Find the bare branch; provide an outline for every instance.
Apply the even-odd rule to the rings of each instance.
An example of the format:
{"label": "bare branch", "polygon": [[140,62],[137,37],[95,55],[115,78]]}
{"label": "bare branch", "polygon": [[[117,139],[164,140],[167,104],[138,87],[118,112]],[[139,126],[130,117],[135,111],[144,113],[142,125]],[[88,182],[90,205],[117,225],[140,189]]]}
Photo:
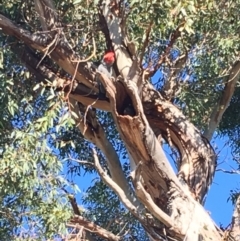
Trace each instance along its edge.
{"label": "bare branch", "polygon": [[95,150],[93,149],[92,149],[94,161],[96,169],[104,183],[112,189],[118,196],[122,202],[127,208],[137,219],[144,220],[143,216],[140,214],[138,209],[127,197],[124,191],[112,180],[102,168],[99,162],[97,154]]}
{"label": "bare branch", "polygon": [[74,161],[80,164],[92,166],[95,165],[93,163],[88,161],[75,159],[76,158],[68,157],[70,158],[65,158],[71,161]]}
{"label": "bare branch", "polygon": [[79,229],[80,227],[77,225],[83,226],[86,230],[95,234],[98,235],[98,236],[111,241],[120,241],[121,239],[121,237],[119,236],[117,236],[107,230],[84,218],[80,216],[74,216],[67,225],[68,227],[77,228]]}
{"label": "bare branch", "polygon": [[171,103],[163,99],[157,91],[149,84],[144,86],[143,105],[146,116],[153,130],[158,133],[160,131],[164,139],[168,140],[168,137],[177,149],[181,156],[179,163],[179,178],[189,186],[189,190],[195,197],[195,199],[201,202],[208,190],[209,185],[212,183],[213,176],[215,172],[216,160],[216,154],[208,141],[202,136],[200,131],[188,120],[178,108]]}
{"label": "bare branch", "polygon": [[76,199],[74,196],[69,194],[68,197],[70,202],[75,215],[81,216],[79,215],[81,215],[81,213],[77,204]]}
{"label": "bare branch", "polygon": [[[72,207],[73,211],[75,216],[77,216],[81,218],[81,216],[80,215],[84,212],[84,208],[83,210],[82,208],[78,206],[76,199],[74,196],[75,195],[69,194],[67,190],[63,189],[64,192],[68,194],[68,198]],[[86,230],[86,232],[84,234],[89,241],[95,241],[95,240],[90,234],[88,230]],[[81,235],[83,231],[80,227],[80,229]],[[78,225],[73,228],[79,228]],[[74,236],[77,235],[79,234],[74,234]],[[67,239],[68,241],[68,238]]]}
{"label": "bare branch", "polygon": [[[15,37],[22,41],[27,45],[32,48],[40,51],[45,55],[49,55],[54,61],[68,73],[73,77],[75,74],[75,79],[84,84],[91,89],[97,92],[97,87],[95,86],[94,75],[91,74],[86,64],[81,62],[81,61],[68,43],[64,38],[57,38],[58,42],[54,44],[53,49],[49,50],[48,45],[53,42],[53,37],[49,31],[41,33],[32,34],[28,31],[23,29],[18,26],[13,24],[9,19],[0,14],[0,27],[4,33]],[[78,64],[79,66],[76,74],[76,68]]]}
{"label": "bare branch", "polygon": [[[93,143],[102,151],[106,158],[108,166],[112,179],[121,187],[128,199],[132,201],[135,206],[141,206],[134,194],[134,193],[127,180],[123,172],[121,164],[118,156],[114,148],[109,140],[108,140],[104,130],[100,123],[98,122],[94,112],[89,108],[86,117],[86,121],[82,116],[77,119],[78,127],[81,132],[84,136],[87,139]],[[75,113],[80,115],[78,108],[78,104],[71,101],[73,109]]]}
{"label": "bare branch", "polygon": [[240,175],[240,171],[236,170],[232,170],[228,171],[230,170],[226,170],[219,168],[221,169],[216,169],[216,171],[221,171],[225,173],[232,174],[236,174]]}
{"label": "bare branch", "polygon": [[[168,227],[171,227],[171,229],[174,225],[174,221],[156,205],[152,199],[149,193],[147,193],[142,184],[140,180],[141,176],[142,163],[140,161],[135,171],[131,173],[132,179],[133,177],[133,182],[135,186],[136,193],[139,198],[141,201],[153,215],[154,216],[160,221]],[[176,230],[179,228],[175,227],[174,226],[174,230]],[[178,231],[179,233],[181,232],[179,231]]]}
{"label": "bare branch", "polygon": [[220,98],[217,104],[214,108],[211,115],[208,125],[208,126],[204,132],[204,136],[210,141],[212,137],[221,120],[224,113],[228,107],[235,90],[236,84],[240,77],[240,62],[238,59],[233,65],[230,71],[229,72],[229,77],[225,85],[224,89]]}
{"label": "bare branch", "polygon": [[47,47],[48,42],[51,41],[51,37],[49,34],[45,33],[38,34],[40,33],[35,34],[31,34],[29,31],[25,30],[14,24],[7,18],[4,16],[0,14],[0,27],[5,34],[12,36],[14,36],[20,40],[23,41],[29,46],[33,48],[42,52],[44,52],[46,47]]}
{"label": "bare branch", "polygon": [[96,108],[106,111],[110,112],[111,110],[108,102],[104,100],[99,100],[95,101],[97,100],[95,99],[90,96],[85,96],[79,95],[76,91],[76,94],[70,94],[69,97],[71,99],[73,99],[85,105],[85,106],[89,106],[89,105],[95,108]]}
{"label": "bare branch", "polygon": [[39,63],[40,59],[36,55],[31,49],[27,47],[23,49],[21,48],[23,47],[17,48],[12,47],[13,52],[18,55],[18,56],[28,69],[37,77],[38,81],[43,81],[43,83],[46,83],[46,78],[52,82],[51,87],[57,88],[59,90],[63,90],[68,93],[70,90],[70,86],[72,83],[72,90],[69,96],[74,99],[82,103],[87,106],[92,105],[93,107],[107,111],[110,111],[109,103],[104,100],[100,100],[96,101],[97,99],[97,94],[92,94],[93,90],[75,80],[73,80],[66,76],[62,77],[53,72],[54,71],[48,68],[43,64],[39,64],[38,68],[36,67]]}
{"label": "bare branch", "polygon": [[150,235],[156,239],[154,240],[162,240],[159,236],[154,230],[154,228],[157,228],[157,225],[155,223],[154,227],[149,226],[145,218],[140,212],[139,207],[135,206],[134,205],[127,197],[123,190],[112,180],[102,168],[99,162],[97,154],[95,150],[93,148],[93,154],[95,165],[96,168],[100,176],[104,183],[110,187],[118,196],[121,201],[125,206],[131,213],[143,226]]}

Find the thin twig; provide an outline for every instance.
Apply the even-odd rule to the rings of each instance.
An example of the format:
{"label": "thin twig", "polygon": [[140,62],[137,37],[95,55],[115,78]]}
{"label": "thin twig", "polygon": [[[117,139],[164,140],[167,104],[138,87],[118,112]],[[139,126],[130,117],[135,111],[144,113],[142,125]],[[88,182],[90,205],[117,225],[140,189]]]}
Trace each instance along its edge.
{"label": "thin twig", "polygon": [[216,171],[221,171],[225,173],[232,174],[238,174],[239,176],[240,172],[240,171],[236,170],[230,170],[230,171],[223,169],[219,168],[221,169],[216,169]]}
{"label": "thin twig", "polygon": [[71,157],[65,159],[71,159],[69,160],[77,162],[81,164],[94,166],[94,164],[88,161],[75,159]]}
{"label": "thin twig", "polygon": [[102,168],[99,162],[99,161],[96,150],[93,147],[92,150],[94,161],[95,167],[101,178],[118,196],[122,202],[133,215],[139,219],[139,220],[144,221],[144,217],[138,212],[138,208],[128,199],[125,193],[108,175]]}
{"label": "thin twig", "polygon": [[[41,63],[46,56],[51,54],[56,47],[57,45],[57,41],[59,38],[59,34],[56,34],[56,35],[53,40],[52,40],[50,44],[48,44],[48,46],[42,51],[44,51],[44,55],[43,56],[36,67],[37,69]],[[50,47],[52,46],[54,45],[54,47],[52,48],[53,49],[49,51]]]}

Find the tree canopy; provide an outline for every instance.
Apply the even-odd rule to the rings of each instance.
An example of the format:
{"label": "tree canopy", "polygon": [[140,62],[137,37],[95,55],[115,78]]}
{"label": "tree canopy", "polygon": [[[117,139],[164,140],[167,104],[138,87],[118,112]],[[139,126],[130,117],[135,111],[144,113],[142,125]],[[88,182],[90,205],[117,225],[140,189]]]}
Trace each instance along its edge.
{"label": "tree canopy", "polygon": [[[2,0],[0,4],[0,104],[1,108],[0,123],[0,202],[0,240],[111,240],[115,241],[126,240],[182,240],[186,241],[211,240],[240,240],[240,196],[237,187],[229,197],[235,206],[231,224],[227,228],[218,227],[203,207],[218,164],[216,150],[211,144],[212,138],[222,136],[229,138],[234,162],[238,165],[238,169],[231,172],[240,173],[239,153],[240,141],[240,91],[239,87],[240,73],[240,0],[205,1],[146,0],[54,0]],[[108,78],[92,65],[101,59],[106,51],[114,51],[116,60],[113,66],[117,78]],[[98,177],[92,181],[81,200],[77,196],[79,188],[78,176],[88,179],[90,174]],[[107,94],[100,99],[98,77]]]}

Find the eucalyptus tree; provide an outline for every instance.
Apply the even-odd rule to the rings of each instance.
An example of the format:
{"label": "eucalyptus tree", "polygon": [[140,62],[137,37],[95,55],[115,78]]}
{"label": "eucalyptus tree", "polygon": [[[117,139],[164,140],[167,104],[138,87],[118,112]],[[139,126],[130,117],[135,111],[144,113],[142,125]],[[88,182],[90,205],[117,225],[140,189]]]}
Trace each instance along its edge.
{"label": "eucalyptus tree", "polygon": [[[235,145],[238,138],[234,133],[238,128],[238,121],[230,128],[224,114],[228,106],[236,106],[237,94],[232,98],[238,85],[240,73],[239,51],[240,47],[239,28],[239,0],[231,1],[174,1],[141,1],[101,0],[97,1],[73,0],[57,1],[37,0],[31,1],[3,0],[0,6],[1,50],[1,96],[2,100],[1,133],[1,193],[2,213],[0,224],[2,237],[16,239],[36,239],[60,237],[64,240],[76,239],[99,240],[228,240],[239,240],[239,200],[237,192],[234,198],[236,207],[229,230],[223,231],[217,226],[203,207],[206,196],[213,179],[217,163],[217,156],[210,142],[219,125],[221,133],[232,134]],[[83,207],[79,207],[74,194],[77,185],[76,178],[82,171],[98,173],[100,179],[89,188],[83,200]],[[116,80],[98,72],[91,63],[102,58],[105,51],[114,51],[116,60],[113,66],[116,73]],[[106,90],[106,97],[100,98],[96,75]],[[172,153],[175,167],[171,165],[167,151]]]}

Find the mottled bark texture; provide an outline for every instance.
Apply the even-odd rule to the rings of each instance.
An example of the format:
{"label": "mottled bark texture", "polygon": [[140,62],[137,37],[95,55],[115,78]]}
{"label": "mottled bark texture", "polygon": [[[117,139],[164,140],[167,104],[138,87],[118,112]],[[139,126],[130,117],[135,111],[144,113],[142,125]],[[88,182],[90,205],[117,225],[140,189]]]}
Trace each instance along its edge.
{"label": "mottled bark texture", "polygon": [[[107,42],[115,53],[117,63],[114,67],[119,75],[115,83],[104,75],[100,75],[100,79],[107,92],[106,100],[98,100],[98,90],[95,78],[95,71],[91,69],[91,64],[84,60],[79,53],[75,53],[62,32],[61,26],[52,1],[40,0],[34,0],[43,31],[32,33],[17,26],[5,16],[0,15],[0,26],[5,34],[13,36],[24,43],[26,47],[22,52],[16,48],[12,49],[29,69],[41,81],[49,79],[57,89],[65,91],[72,108],[77,115],[76,120],[78,127],[86,139],[96,145],[105,155],[110,175],[103,170],[94,151],[95,166],[102,179],[109,187],[113,189],[125,206],[142,225],[152,240],[182,240],[186,241],[213,240],[221,240],[222,234],[201,205],[211,183],[214,175],[216,163],[216,155],[209,141],[225,109],[221,109],[222,103],[226,106],[229,100],[225,101],[224,99],[228,92],[224,93],[222,99],[213,114],[204,138],[199,131],[183,114],[177,107],[168,100],[175,92],[174,73],[164,88],[165,93],[164,97],[149,83],[148,79],[150,75],[143,70],[136,54],[134,43],[128,40],[124,18],[119,1],[100,1],[99,10],[99,16]],[[123,172],[119,159],[114,148],[106,137],[104,130],[98,121],[93,108],[111,112],[118,130],[129,154],[132,170],[133,191]],[[108,240],[121,240],[121,238],[82,218],[74,216],[70,221],[71,225],[78,224],[100,236]],[[179,154],[177,175],[173,170],[162,148],[159,136],[167,141]],[[47,55],[66,72],[69,76],[59,76],[50,68],[43,63],[35,53],[35,49],[41,52],[43,57]],[[185,62],[183,56],[176,63],[176,74]],[[233,77],[239,74],[239,63],[235,64],[231,73]],[[233,87],[233,82],[226,84],[226,90],[231,92]],[[239,218],[238,211],[236,211],[235,224]]]}

